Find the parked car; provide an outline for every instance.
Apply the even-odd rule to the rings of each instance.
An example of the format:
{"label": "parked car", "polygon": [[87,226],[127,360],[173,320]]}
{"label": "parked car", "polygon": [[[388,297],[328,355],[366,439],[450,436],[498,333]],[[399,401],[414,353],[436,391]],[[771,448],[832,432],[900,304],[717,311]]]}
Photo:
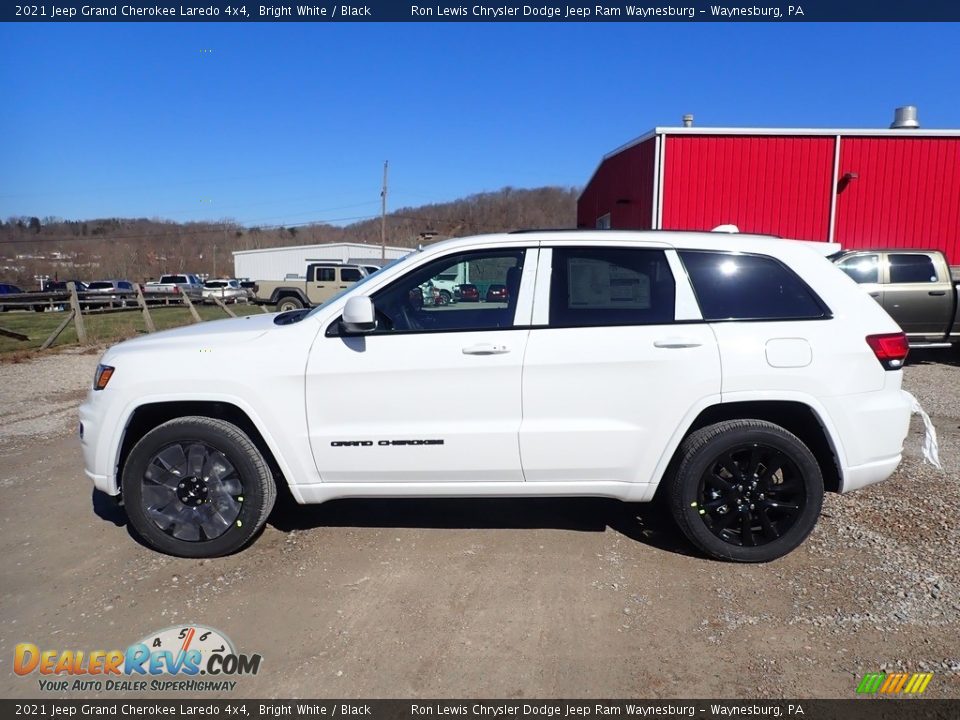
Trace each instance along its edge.
{"label": "parked car", "polygon": [[[20,287],[11,284],[0,283],[0,296],[6,295],[21,294],[24,292]],[[5,312],[11,309],[19,309],[19,307],[15,305],[4,305],[0,302],[0,312]]]}
{"label": "parked car", "polygon": [[136,304],[136,288],[132,282],[125,280],[98,280],[88,284],[81,297],[81,304],[85,306],[99,306],[116,303],[124,307],[129,303]]}
{"label": "parked car", "polygon": [[[264,314],[142,336],[107,349],[79,417],[85,469],[99,491],[122,498],[131,527],[154,549],[183,557],[206,557],[235,552],[255,537],[273,507],[278,483],[286,483],[299,503],[318,503],[340,497],[481,496],[600,496],[648,502],[659,493],[684,536],[709,557],[746,562],[772,561],[796,548],[815,527],[825,490],[845,493],[887,479],[899,465],[913,398],[900,390],[907,340],[890,316],[826,259],[800,244],[754,236],[683,232],[545,232],[464,238],[436,243],[363,280],[309,313]],[[515,307],[485,303],[451,310],[416,303],[423,282],[455,263],[502,269],[501,284],[520,288]],[[443,412],[411,413],[413,407],[443,407]],[[223,362],[240,353],[244,362]]]}
{"label": "parked car", "polygon": [[241,300],[247,300],[249,296],[247,289],[241,287],[239,281],[235,279],[224,278],[224,279],[207,280],[203,285],[202,296],[205,301],[213,302],[213,298],[218,298],[225,303],[235,303]]}
{"label": "parked car", "polygon": [[912,348],[948,348],[960,341],[960,285],[952,278],[950,266],[940,251],[897,249],[847,251],[832,256],[837,266],[858,283],[883,307],[905,332]]}
{"label": "parked car", "polygon": [[457,289],[458,296],[456,299],[461,302],[480,302],[480,295],[479,290],[476,285],[467,283],[459,285]]}
{"label": "parked car", "polygon": [[44,286],[43,291],[48,292],[64,292],[68,291],[68,283],[72,281],[75,285],[78,292],[83,292],[88,288],[88,284],[86,282],[78,280],[68,280],[64,281],[48,281]]}
{"label": "parked car", "polygon": [[201,300],[203,284],[197,275],[189,274],[168,274],[161,276],[159,280],[146,283],[143,291],[160,294],[185,294],[192,300]]}
{"label": "parked car", "polygon": [[493,284],[489,286],[486,296],[486,302],[507,302],[508,298],[508,293],[507,286],[503,284]]}
{"label": "parked car", "polygon": [[134,285],[130,281],[124,280],[101,280],[91,282],[84,291],[88,293],[105,294],[128,294],[136,292]]}
{"label": "parked car", "polygon": [[362,266],[333,263],[309,263],[304,278],[291,278],[281,281],[257,281],[254,303],[276,305],[278,311],[282,312],[320,305],[368,275]]}

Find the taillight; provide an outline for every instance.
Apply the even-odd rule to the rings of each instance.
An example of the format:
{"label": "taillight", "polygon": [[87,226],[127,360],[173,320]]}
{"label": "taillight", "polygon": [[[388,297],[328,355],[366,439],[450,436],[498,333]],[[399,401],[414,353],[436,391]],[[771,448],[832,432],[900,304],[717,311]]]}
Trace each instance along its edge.
{"label": "taillight", "polygon": [[905,333],[897,333],[871,335],[866,337],[866,341],[884,368],[888,370],[901,370],[909,350],[909,346]]}

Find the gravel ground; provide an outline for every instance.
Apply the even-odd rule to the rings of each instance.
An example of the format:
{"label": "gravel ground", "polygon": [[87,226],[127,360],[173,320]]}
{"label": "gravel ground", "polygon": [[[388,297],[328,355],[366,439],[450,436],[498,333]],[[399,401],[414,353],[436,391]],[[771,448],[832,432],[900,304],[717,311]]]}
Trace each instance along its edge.
{"label": "gravel ground", "polygon": [[60,436],[73,431],[77,422],[77,408],[90,385],[102,348],[71,349],[60,352],[33,357],[21,362],[0,362],[0,405],[3,409],[3,422],[0,426],[0,458],[30,443]]}
{"label": "gravel ground", "polygon": [[122,647],[158,628],[181,622],[200,622],[223,629],[244,651],[264,653],[269,671],[242,684],[241,697],[560,697],[851,697],[861,675],[882,670],[934,671],[928,697],[960,697],[960,368],[956,355],[914,353],[904,383],[932,416],[939,433],[942,472],[921,461],[922,422],[914,418],[902,465],[889,481],[846,496],[828,495],[818,528],[801,548],[775,563],[745,566],[713,562],[698,556],[652,507],[588,499],[551,500],[339,501],[312,508],[280,506],[253,547],[225,559],[194,561],[165,557],[140,546],[127,533],[122,516],[92,502],[74,437],[75,409],[89,384],[99,353],[62,352],[21,363],[0,363],[0,401],[6,412],[0,435],[0,697],[36,697],[37,684],[10,672],[13,644],[28,640],[50,648]]}

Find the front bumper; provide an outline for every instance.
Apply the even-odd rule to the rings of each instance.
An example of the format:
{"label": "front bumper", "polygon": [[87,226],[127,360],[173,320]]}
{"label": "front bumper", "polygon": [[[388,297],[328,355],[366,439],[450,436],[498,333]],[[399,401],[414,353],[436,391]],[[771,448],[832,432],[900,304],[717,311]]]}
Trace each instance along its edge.
{"label": "front bumper", "polygon": [[103,420],[102,393],[91,390],[88,394],[86,401],[79,407],[79,428],[81,447],[83,453],[85,474],[91,479],[97,489],[109,495],[119,495],[120,491],[116,476],[115,458],[110,458],[110,450],[104,447]]}

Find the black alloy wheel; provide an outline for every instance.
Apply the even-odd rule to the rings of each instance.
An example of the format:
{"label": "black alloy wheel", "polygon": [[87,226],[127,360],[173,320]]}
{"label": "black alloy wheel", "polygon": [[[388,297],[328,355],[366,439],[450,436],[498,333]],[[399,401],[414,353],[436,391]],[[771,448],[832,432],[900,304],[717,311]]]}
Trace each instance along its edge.
{"label": "black alloy wheel", "polygon": [[752,547],[766,544],[778,539],[789,530],[801,515],[806,502],[806,494],[800,470],[790,458],[775,447],[757,442],[738,446],[722,453],[709,465],[701,477],[697,495],[697,507],[703,521],[713,534],[723,541],[736,545]]}
{"label": "black alloy wheel", "polygon": [[192,416],[175,419],[159,425],[141,438],[132,449],[123,467],[121,487],[130,524],[139,536],[151,546],[168,554],[184,557],[214,557],[232,553],[246,545],[263,526],[276,499],[276,484],[263,455],[247,434],[234,424],[215,418]]}
{"label": "black alloy wheel", "polygon": [[697,548],[713,558],[743,562],[766,562],[784,556],[799,546],[814,528],[820,512],[824,492],[822,470],[812,452],[799,438],[778,425],[754,419],[723,421],[700,429],[686,438],[678,450],[679,464],[667,490],[670,508],[678,527]]}

